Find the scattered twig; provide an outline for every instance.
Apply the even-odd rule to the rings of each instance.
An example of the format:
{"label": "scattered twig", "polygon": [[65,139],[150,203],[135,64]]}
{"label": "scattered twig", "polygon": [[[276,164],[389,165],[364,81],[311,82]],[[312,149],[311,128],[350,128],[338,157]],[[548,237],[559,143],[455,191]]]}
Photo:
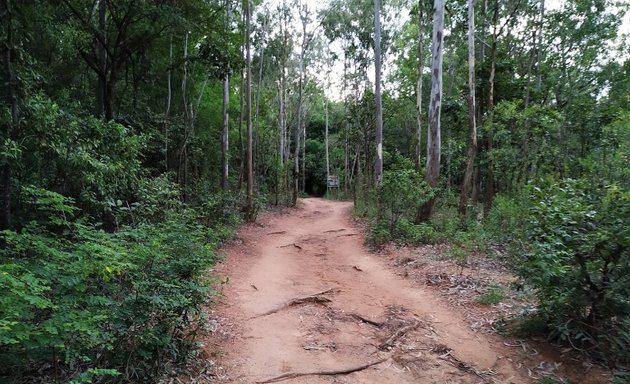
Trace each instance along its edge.
{"label": "scattered twig", "polygon": [[303,348],[305,350],[310,350],[327,351],[328,349],[328,348],[312,344],[308,344],[310,345],[304,345]]}
{"label": "scattered twig", "polygon": [[348,316],[353,318],[361,322],[369,324],[379,328],[383,325],[381,324],[383,323],[372,320],[366,318],[360,315],[355,313],[352,313],[348,315]]}
{"label": "scattered twig", "polygon": [[357,265],[353,266],[353,269],[357,271],[362,272],[363,270],[357,266],[355,266]]}
{"label": "scattered twig", "polygon": [[301,250],[303,248],[295,243],[293,243],[289,244],[280,246],[280,248],[284,248],[292,246],[296,248]]}
{"label": "scattered twig", "polygon": [[344,234],[338,235],[335,237],[344,237],[355,236],[359,234],[357,233],[350,233],[348,234]]}
{"label": "scattered twig", "polygon": [[392,346],[395,341],[406,333],[417,328],[421,325],[421,321],[415,321],[414,323],[400,328],[395,332],[384,342],[379,346],[379,349],[387,349],[387,348]]}
{"label": "scattered twig", "polygon": [[381,359],[374,362],[359,366],[350,368],[334,370],[326,371],[300,372],[289,372],[266,380],[257,382],[258,384],[262,384],[273,383],[296,378],[306,376],[329,376],[344,375],[364,370],[370,367],[377,365],[386,361],[388,359]]}
{"label": "scattered twig", "polygon": [[258,289],[255,285],[251,284],[250,285],[253,289],[258,290]]}
{"label": "scattered twig", "polygon": [[277,232],[272,232],[268,233],[268,235],[272,235],[283,234],[287,232],[285,231],[275,231]]}
{"label": "scattered twig", "polygon": [[487,379],[471,365],[467,363],[462,361],[456,357],[452,354],[452,350],[449,349],[444,355],[440,355],[439,358],[448,362],[455,366],[457,368],[465,372],[474,374],[485,381]]}
{"label": "scattered twig", "polygon": [[325,233],[332,233],[345,231],[347,229],[336,229],[334,230],[329,230],[322,232]]}
{"label": "scattered twig", "polygon": [[333,301],[331,300],[323,296],[323,295],[334,292],[336,289],[332,288],[327,290],[306,296],[292,299],[288,301],[280,306],[276,308],[261,314],[257,315],[251,318],[256,318],[270,315],[292,306],[304,304],[308,303],[325,304]]}

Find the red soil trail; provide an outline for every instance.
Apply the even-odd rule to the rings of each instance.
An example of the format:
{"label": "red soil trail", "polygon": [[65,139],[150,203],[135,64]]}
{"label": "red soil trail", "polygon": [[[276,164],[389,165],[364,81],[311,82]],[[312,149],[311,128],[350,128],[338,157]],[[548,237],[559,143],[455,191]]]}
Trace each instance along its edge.
{"label": "red soil trail", "polygon": [[351,203],[304,198],[297,208],[282,214],[264,214],[256,224],[245,226],[238,235],[242,242],[223,249],[226,258],[213,273],[229,278],[229,283],[223,286],[223,296],[211,312],[224,329],[223,335],[210,336],[205,342],[207,353],[217,360],[220,367],[218,382],[245,383],[269,382],[273,378],[291,383],[534,383],[513,350],[498,336],[474,332],[456,309],[444,303],[438,295],[395,274],[383,259],[365,249],[363,229],[351,219]]}

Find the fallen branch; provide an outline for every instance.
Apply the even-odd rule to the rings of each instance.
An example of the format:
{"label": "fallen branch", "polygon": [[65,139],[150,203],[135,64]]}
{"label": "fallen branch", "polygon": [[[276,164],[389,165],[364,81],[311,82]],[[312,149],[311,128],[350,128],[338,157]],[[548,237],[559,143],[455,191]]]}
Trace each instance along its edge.
{"label": "fallen branch", "polygon": [[322,232],[324,233],[328,233],[341,232],[347,230],[345,229],[338,229],[334,230],[329,230]]}
{"label": "fallen branch", "polygon": [[277,232],[272,232],[268,233],[268,235],[272,235],[283,234],[287,232],[285,231],[275,231]]}
{"label": "fallen branch", "polygon": [[270,315],[292,306],[304,304],[308,303],[325,304],[333,301],[323,296],[323,295],[337,291],[333,288],[327,290],[306,296],[292,299],[286,302],[280,306],[276,308],[255,316],[251,318],[256,318]]}
{"label": "fallen branch", "polygon": [[368,368],[379,364],[386,361],[388,359],[382,359],[377,361],[356,367],[349,368],[336,370],[324,371],[302,372],[289,372],[266,380],[256,382],[259,384],[275,383],[278,382],[305,376],[329,376],[344,375],[364,370]]}
{"label": "fallen branch", "polygon": [[420,326],[421,322],[417,321],[412,324],[400,328],[395,332],[384,342],[379,346],[379,349],[384,350],[382,349],[387,349],[388,347],[392,347],[394,342],[406,333],[410,331],[414,330]]}
{"label": "fallen branch", "polygon": [[348,234],[344,234],[338,235],[335,237],[344,237],[355,236],[359,234],[357,233],[350,233]]}
{"label": "fallen branch", "polygon": [[280,246],[280,248],[284,248],[288,247],[293,246],[296,248],[301,250],[302,248],[302,247],[294,243],[290,244]]}
{"label": "fallen branch", "polygon": [[369,324],[379,328],[382,326],[382,323],[372,320],[366,318],[358,314],[352,313],[348,315],[348,316],[357,320],[361,322]]}
{"label": "fallen branch", "polygon": [[439,358],[448,362],[455,366],[457,368],[465,372],[474,374],[485,381],[487,379],[471,365],[467,363],[462,361],[456,357],[452,354],[452,350],[448,350],[448,352],[444,354],[439,356]]}

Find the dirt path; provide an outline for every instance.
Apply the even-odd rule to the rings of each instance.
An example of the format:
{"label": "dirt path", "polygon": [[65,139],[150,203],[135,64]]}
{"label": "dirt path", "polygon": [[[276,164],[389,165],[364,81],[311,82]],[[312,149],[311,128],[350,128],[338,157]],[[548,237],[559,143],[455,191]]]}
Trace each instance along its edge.
{"label": "dirt path", "polygon": [[[433,293],[418,287],[393,273],[381,258],[365,250],[363,230],[350,219],[351,203],[306,199],[288,214],[272,214],[262,217],[257,224],[245,227],[240,234],[241,243],[224,249],[227,259],[214,271],[221,276],[229,276],[229,283],[224,286],[221,302],[212,312],[221,325],[224,337],[216,336],[206,341],[206,350],[220,363],[219,381],[239,383],[263,382],[281,375],[291,383],[533,383],[534,381],[514,357],[514,351],[496,336],[473,332],[456,310],[446,305]],[[352,373],[342,374],[294,376],[294,373],[328,373],[356,370]]]}

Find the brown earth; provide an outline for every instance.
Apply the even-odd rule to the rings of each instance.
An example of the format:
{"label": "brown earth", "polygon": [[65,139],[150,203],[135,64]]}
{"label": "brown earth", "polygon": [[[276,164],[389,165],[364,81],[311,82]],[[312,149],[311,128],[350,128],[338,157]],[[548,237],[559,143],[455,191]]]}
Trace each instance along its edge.
{"label": "brown earth", "polygon": [[[393,265],[392,260],[401,258],[390,251],[386,255],[370,253],[366,248],[364,231],[351,217],[351,203],[304,198],[298,208],[282,213],[265,214],[254,224],[243,227],[236,243],[223,249],[225,260],[213,272],[228,282],[221,285],[222,297],[210,309],[212,333],[203,340],[206,361],[212,361],[211,382],[252,383],[283,381],[297,383],[531,383],[546,373],[560,372],[579,383],[605,383],[607,378],[601,370],[585,366],[562,355],[560,350],[552,347],[536,349],[471,326],[470,310],[463,310],[446,297],[430,287],[423,286]],[[483,308],[471,313],[482,318]]]}

